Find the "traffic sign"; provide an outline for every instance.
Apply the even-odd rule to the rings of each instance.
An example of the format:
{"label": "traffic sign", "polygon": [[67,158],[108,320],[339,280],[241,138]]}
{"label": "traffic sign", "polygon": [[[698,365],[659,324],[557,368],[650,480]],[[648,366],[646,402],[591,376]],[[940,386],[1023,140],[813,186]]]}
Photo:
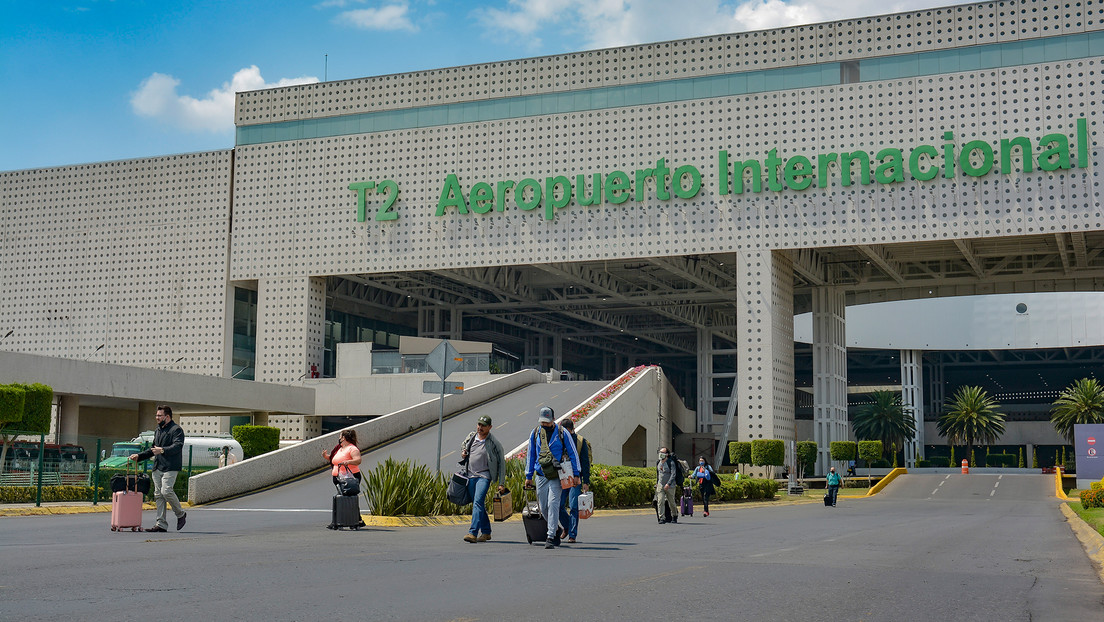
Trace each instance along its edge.
{"label": "traffic sign", "polygon": [[435,372],[443,381],[454,371],[459,368],[463,361],[463,359],[455,348],[449,341],[444,340],[427,355],[426,361],[431,370]]}
{"label": "traffic sign", "polygon": [[464,384],[462,383],[439,381],[423,381],[423,393],[442,394],[462,394],[464,389]]}

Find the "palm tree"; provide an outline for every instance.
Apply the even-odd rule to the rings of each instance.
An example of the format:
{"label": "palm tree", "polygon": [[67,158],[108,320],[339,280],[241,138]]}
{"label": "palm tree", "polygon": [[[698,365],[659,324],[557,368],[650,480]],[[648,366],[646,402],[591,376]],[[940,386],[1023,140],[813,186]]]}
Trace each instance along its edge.
{"label": "palm tree", "polygon": [[1051,416],[1051,421],[1057,433],[1063,436],[1072,444],[1075,424],[1087,424],[1104,423],[1104,387],[1094,378],[1082,378],[1063,390],[1058,399],[1053,403],[1054,407]]}
{"label": "palm tree", "polygon": [[946,406],[946,411],[938,420],[938,432],[940,436],[946,437],[951,444],[964,444],[971,448],[976,441],[987,444],[997,441],[1004,432],[1004,415],[997,411],[999,404],[982,389],[975,386],[964,386],[959,389]]}
{"label": "palm tree", "polygon": [[903,446],[905,442],[915,436],[916,422],[911,409],[903,406],[901,397],[898,393],[890,391],[876,391],[872,394],[873,402],[854,416],[853,423],[854,434],[858,440],[882,440],[883,455],[899,446]]}

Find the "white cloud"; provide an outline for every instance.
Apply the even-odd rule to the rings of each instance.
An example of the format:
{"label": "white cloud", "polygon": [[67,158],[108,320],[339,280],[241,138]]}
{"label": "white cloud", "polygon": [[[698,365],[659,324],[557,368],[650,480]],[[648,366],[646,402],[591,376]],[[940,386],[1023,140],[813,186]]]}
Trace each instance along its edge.
{"label": "white cloud", "polygon": [[134,112],[140,116],[152,118],[185,130],[194,131],[219,132],[229,131],[234,128],[234,114],[235,96],[237,92],[319,82],[316,77],[306,76],[295,78],[283,78],[274,83],[266,83],[262,77],[259,68],[255,65],[237,71],[229,82],[224,82],[221,87],[210,91],[203,99],[197,99],[188,95],[182,95],[177,92],[180,81],[172,76],[155,72],[149,76],[131,96],[131,105]]}
{"label": "white cloud", "polygon": [[510,35],[529,42],[534,48],[548,42],[541,39],[555,33],[558,38],[571,39],[587,48],[604,48],[725,33],[758,30],[965,3],[965,0],[853,0],[841,3],[837,0],[670,0],[510,0],[507,9],[475,9],[474,17],[495,36]]}
{"label": "white cloud", "polygon": [[337,18],[338,23],[349,24],[360,29],[371,30],[405,30],[414,32],[418,30],[409,17],[409,5],[404,2],[384,5],[378,8],[359,9],[342,12]]}

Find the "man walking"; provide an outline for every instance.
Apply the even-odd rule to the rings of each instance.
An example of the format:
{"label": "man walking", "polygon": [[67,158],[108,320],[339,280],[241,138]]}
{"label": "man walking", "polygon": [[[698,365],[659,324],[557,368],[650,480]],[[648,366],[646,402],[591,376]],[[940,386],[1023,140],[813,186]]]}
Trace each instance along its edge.
{"label": "man walking", "polygon": [[156,413],[158,428],[154,431],[153,444],[148,450],[129,456],[130,460],[137,461],[153,458],[153,470],[151,476],[157,513],[155,525],[144,530],[148,532],[166,532],[168,524],[166,520],[166,502],[170,506],[177,518],[176,530],[182,529],[186,521],[186,515],[174,490],[174,484],[182,468],[182,453],[185,436],[182,429],[172,420],[172,409],[165,405],[158,405]]}
{"label": "man walking", "polygon": [[469,474],[468,488],[473,500],[473,511],[469,532],[463,539],[468,543],[491,541],[491,523],[485,506],[487,493],[492,482],[497,482],[499,495],[505,492],[505,482],[506,470],[503,449],[498,440],[490,433],[492,422],[489,416],[484,415],[479,418],[476,430],[470,433],[461,445],[461,457]]}
{"label": "man walking", "polygon": [[659,524],[663,524],[668,522],[667,516],[670,516],[670,522],[677,523],[679,508],[676,501],[676,491],[680,489],[676,478],[677,469],[674,458],[670,454],[665,446],[659,450],[657,466],[656,503]]}
{"label": "man walking", "polygon": [[578,475],[581,471],[578,455],[574,445],[561,427],[554,422],[554,411],[548,407],[541,407],[539,411],[539,426],[531,433],[528,444],[527,463],[525,474],[525,487],[533,486],[534,473],[536,478],[537,497],[541,512],[547,523],[546,549],[552,549],[557,545],[558,523],[561,495],[559,471],[562,466],[570,477],[573,485],[578,485],[581,481]]}
{"label": "man walking", "polygon": [[559,522],[563,530],[562,537],[566,537],[568,543],[576,543],[579,521],[579,515],[578,502],[580,494],[589,490],[591,457],[590,446],[586,440],[576,434],[574,422],[569,417],[560,424],[564,430],[568,432],[571,442],[575,446],[581,467],[580,476],[582,483],[562,491],[559,515]]}
{"label": "man walking", "polygon": [[831,506],[835,508],[837,501],[838,491],[842,482],[842,478],[836,471],[834,466],[831,467],[826,479],[827,483]]}

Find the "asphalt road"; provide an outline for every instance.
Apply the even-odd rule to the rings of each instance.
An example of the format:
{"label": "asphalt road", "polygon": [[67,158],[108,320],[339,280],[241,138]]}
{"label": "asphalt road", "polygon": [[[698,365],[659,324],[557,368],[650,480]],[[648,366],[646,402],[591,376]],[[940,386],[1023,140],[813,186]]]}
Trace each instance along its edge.
{"label": "asphalt road", "polygon": [[837,509],[815,504],[728,508],[681,519],[677,525],[656,525],[653,515],[599,514],[581,524],[580,543],[549,551],[526,544],[520,522],[496,523],[491,543],[462,543],[465,527],[378,528],[333,533],[320,527],[326,513],[192,508],[185,531],[162,534],[111,533],[106,514],[0,518],[0,620],[148,620],[152,619],[285,620],[350,619],[391,620],[654,620],[663,618],[746,620],[1001,620],[1099,620],[1104,618],[1103,587],[1053,499],[1053,479],[1046,476],[908,476],[874,499],[841,499]]}
{"label": "asphalt road", "polygon": [[[474,430],[479,417],[486,414],[492,418],[492,432],[507,452],[526,441],[537,422],[539,408],[546,405],[552,407],[557,416],[564,414],[585,401],[607,384],[603,381],[580,381],[533,384],[458,414],[444,421],[442,435],[441,470],[453,471],[459,458],[459,445],[470,431]],[[211,505],[218,508],[329,510],[334,490],[329,470],[323,470],[310,476],[267,490]],[[391,442],[364,452],[362,456],[362,469],[367,470],[390,457],[400,461],[410,458],[435,468],[438,432],[435,424]],[[319,455],[319,467],[324,466],[324,459]]]}

